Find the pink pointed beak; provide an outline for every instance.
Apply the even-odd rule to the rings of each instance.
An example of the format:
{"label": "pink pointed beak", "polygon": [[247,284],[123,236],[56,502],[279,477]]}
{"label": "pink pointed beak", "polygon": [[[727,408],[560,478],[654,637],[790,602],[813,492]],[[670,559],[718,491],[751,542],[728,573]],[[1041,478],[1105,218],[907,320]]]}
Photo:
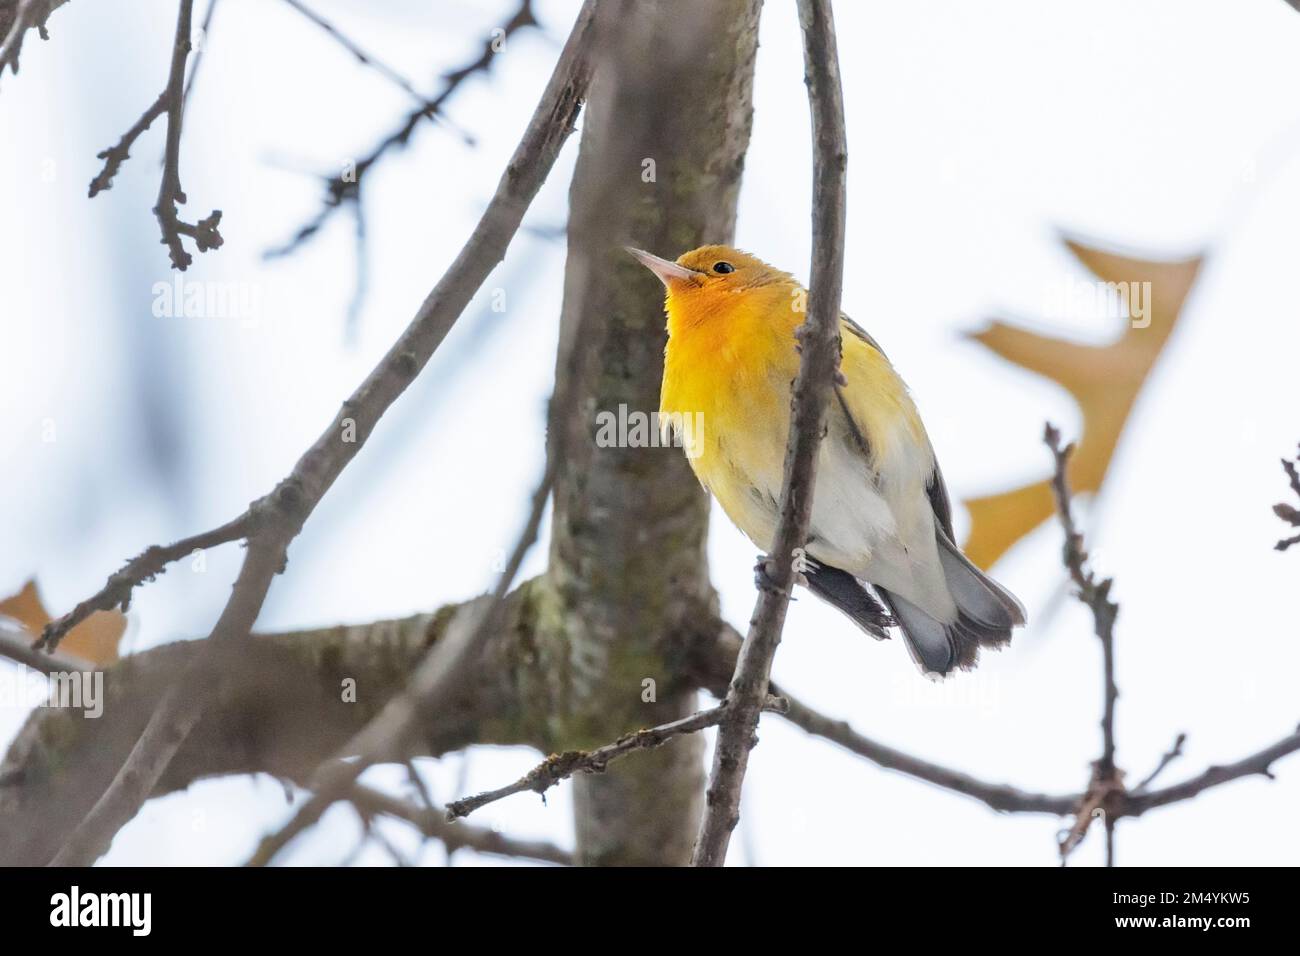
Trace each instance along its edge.
{"label": "pink pointed beak", "polygon": [[671,280],[697,280],[701,274],[676,263],[659,257],[645,251],[629,246],[625,246],[626,251],[657,276],[666,288],[671,288],[670,284]]}

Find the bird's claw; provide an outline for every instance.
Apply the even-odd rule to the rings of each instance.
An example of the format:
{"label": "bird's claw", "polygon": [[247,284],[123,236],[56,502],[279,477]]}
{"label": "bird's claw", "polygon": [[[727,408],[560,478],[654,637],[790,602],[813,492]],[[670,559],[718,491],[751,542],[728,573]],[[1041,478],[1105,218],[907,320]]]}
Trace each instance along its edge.
{"label": "bird's claw", "polygon": [[775,594],[783,592],[771,574],[770,566],[771,558],[765,554],[759,554],[754,568],[755,576],[755,585],[760,590]]}

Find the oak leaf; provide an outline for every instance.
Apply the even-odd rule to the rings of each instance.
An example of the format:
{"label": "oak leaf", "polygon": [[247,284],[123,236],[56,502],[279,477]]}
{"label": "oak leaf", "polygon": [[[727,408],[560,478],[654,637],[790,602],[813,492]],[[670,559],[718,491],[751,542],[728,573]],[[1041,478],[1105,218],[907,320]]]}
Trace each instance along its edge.
{"label": "oak leaf", "polygon": [[[1111,343],[1100,346],[1072,342],[999,321],[968,335],[996,354],[1065,388],[1079,405],[1083,423],[1081,438],[1069,464],[1069,478],[1073,491],[1092,494],[1100,490],[1135,401],[1173,331],[1204,258],[1200,256],[1177,260],[1152,260],[1127,257],[1066,239],[1068,248],[1103,285],[1097,288],[1115,291],[1131,290],[1146,304],[1140,319],[1124,318],[1125,330]],[[1001,493],[964,500],[971,516],[971,530],[963,549],[978,566],[988,569],[1015,544],[1053,514],[1055,505],[1048,477]],[[1132,316],[1134,300],[1126,298]]]}
{"label": "oak leaf", "polygon": [[[60,651],[95,665],[108,665],[118,660],[120,642],[126,627],[126,616],[115,609],[110,611],[96,611],[73,628],[59,644]],[[17,594],[0,601],[0,614],[19,622],[35,641],[51,618],[40,597],[34,580],[29,580]]]}

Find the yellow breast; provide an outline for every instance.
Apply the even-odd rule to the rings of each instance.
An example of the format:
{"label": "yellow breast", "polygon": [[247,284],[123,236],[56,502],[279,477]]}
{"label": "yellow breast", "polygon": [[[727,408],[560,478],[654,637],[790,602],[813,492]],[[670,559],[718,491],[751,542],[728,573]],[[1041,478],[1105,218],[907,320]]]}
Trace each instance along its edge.
{"label": "yellow breast", "polygon": [[[802,289],[792,282],[702,297],[696,292],[684,300],[671,294],[667,302],[669,336],[661,398],[661,417],[690,416],[702,426],[702,434],[693,435],[691,464],[699,480],[717,499],[729,516],[757,545],[766,549],[773,533],[789,427],[791,386],[800,368],[794,333],[804,319]],[[844,326],[842,370],[848,384],[840,390],[850,414],[871,448],[871,460],[862,462],[863,485],[882,478],[892,484],[923,482],[929,477],[918,472],[932,466],[918,460],[917,446],[928,450],[928,441],[904,384],[883,354]],[[838,400],[832,406],[832,430],[848,427]],[[828,441],[822,453],[833,453]]]}

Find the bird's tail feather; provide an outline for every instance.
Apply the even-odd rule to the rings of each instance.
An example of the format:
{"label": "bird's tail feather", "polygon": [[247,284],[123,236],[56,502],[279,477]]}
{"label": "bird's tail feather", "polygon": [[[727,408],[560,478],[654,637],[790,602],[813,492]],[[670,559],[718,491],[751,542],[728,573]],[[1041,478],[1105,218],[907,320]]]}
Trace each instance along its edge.
{"label": "bird's tail feather", "polygon": [[807,559],[808,565],[804,572],[804,580],[811,591],[846,615],[865,632],[878,640],[888,639],[889,635],[886,629],[896,623],[871,593],[866,586],[851,574],[842,570]]}
{"label": "bird's tail feather", "polygon": [[1010,628],[1024,625],[1026,621],[1025,610],[1015,596],[974,565],[942,531],[937,531],[937,540],[940,560],[949,589],[960,611],[973,620],[993,628],[1006,630],[1008,641]]}
{"label": "bird's tail feather", "polygon": [[937,535],[940,559],[947,585],[957,607],[957,618],[949,624],[939,621],[905,599],[878,587],[877,591],[898,621],[909,650],[919,667],[927,674],[946,675],[956,668],[970,669],[977,663],[979,647],[1001,647],[1010,641],[1012,629],[1025,623],[1026,617],[1023,607],[1013,595],[979,569],[940,531]]}

